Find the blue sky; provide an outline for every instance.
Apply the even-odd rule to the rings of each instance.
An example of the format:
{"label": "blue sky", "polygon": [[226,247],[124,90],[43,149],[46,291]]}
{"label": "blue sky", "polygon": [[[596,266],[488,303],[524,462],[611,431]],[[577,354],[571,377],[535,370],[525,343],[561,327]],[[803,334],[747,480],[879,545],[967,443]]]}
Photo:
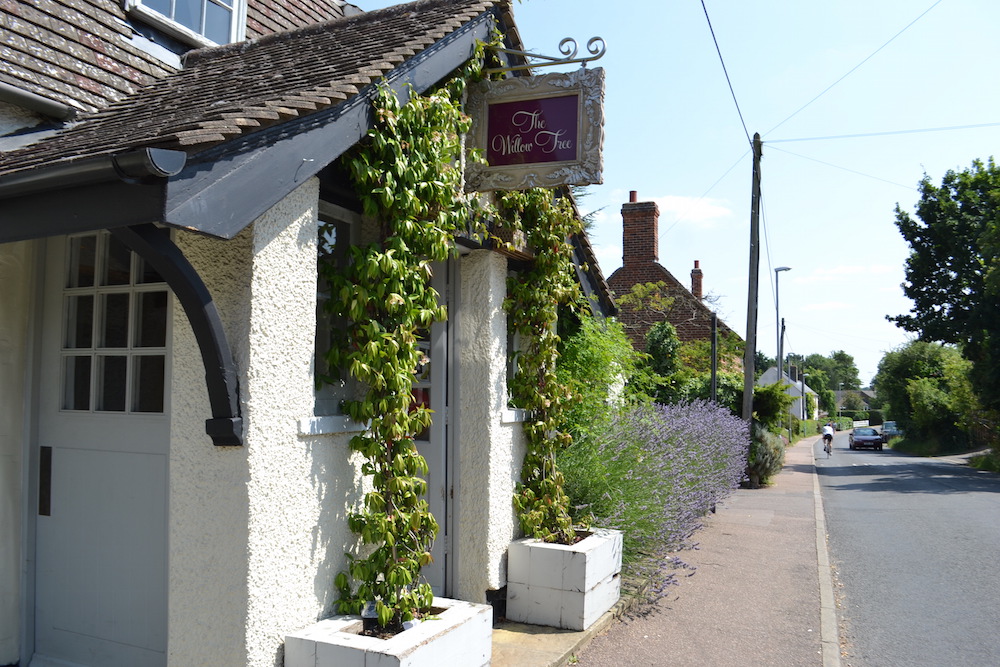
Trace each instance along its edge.
{"label": "blue sky", "polygon": [[[906,341],[908,335],[884,319],[912,307],[900,289],[908,248],[893,224],[896,203],[911,213],[918,199],[917,184],[925,173],[938,185],[947,169],[966,169],[974,159],[994,156],[1000,138],[1000,39],[1000,4],[994,0],[842,0],[835,2],[795,2],[791,0],[704,0],[732,86],[731,92],[700,0],[528,0],[514,4],[514,17],[528,51],[557,56],[561,38],[576,38],[582,53],[589,38],[600,35],[607,43],[607,55],[592,65],[607,70],[604,183],[592,187],[580,207],[599,211],[592,239],[606,277],[621,265],[621,205],[635,189],[640,200],[659,203],[659,261],[686,285],[694,260],[700,260],[706,293],[716,296],[719,315],[742,336],[746,331],[751,171],[750,136],[759,131],[763,139],[761,247],[758,348],[774,357],[776,345],[774,267],[790,266],[780,277],[780,313],[787,323],[785,351],[808,355],[843,350],[855,357],[863,384],[870,381],[883,354]],[[356,1],[365,10],[398,3]]]}

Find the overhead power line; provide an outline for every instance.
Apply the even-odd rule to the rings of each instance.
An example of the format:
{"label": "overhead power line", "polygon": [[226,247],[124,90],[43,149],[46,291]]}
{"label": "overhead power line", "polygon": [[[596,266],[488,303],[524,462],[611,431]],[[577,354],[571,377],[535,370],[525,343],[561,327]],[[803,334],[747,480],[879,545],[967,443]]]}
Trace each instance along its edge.
{"label": "overhead power line", "polygon": [[815,162],[819,164],[844,171],[850,173],[900,187],[910,190],[918,190],[915,186],[906,185],[885,179],[869,174],[821,160],[796,153],[779,148],[774,148],[774,150],[790,155]]}
{"label": "overhead power line", "polygon": [[1000,122],[989,123],[912,129],[864,133],[840,135],[835,135],[788,139],[767,140],[766,144],[797,142],[831,140],[862,138],[907,134],[937,132],[960,130],[976,129],[1000,126]]}
{"label": "overhead power line", "polygon": [[[808,107],[861,67],[887,46],[901,35],[944,0],[937,0],[933,4],[863,60],[817,95],[772,128],[765,134],[769,134]],[[701,1],[704,7],[704,0]]]}
{"label": "overhead power line", "polygon": [[717,40],[711,22],[704,0],[701,0],[701,2],[708,26],[717,52],[735,105],[749,145],[753,143],[752,142],[737,99]]}

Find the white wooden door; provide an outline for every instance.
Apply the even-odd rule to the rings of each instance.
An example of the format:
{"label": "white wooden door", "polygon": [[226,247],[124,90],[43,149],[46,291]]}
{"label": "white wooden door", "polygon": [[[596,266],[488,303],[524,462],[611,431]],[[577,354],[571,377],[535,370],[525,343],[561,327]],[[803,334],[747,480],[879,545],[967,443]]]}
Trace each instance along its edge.
{"label": "white wooden door", "polygon": [[165,283],[147,264],[104,232],[49,240],[46,258],[38,415],[39,492],[36,525],[35,646],[31,667],[66,665],[141,667],[166,665],[167,605],[168,384],[170,299]]}
{"label": "white wooden door", "polygon": [[433,563],[423,568],[422,573],[431,585],[436,596],[450,594],[451,511],[450,490],[451,482],[449,449],[449,369],[451,365],[449,335],[456,314],[453,309],[454,300],[450,298],[452,282],[449,275],[456,265],[452,262],[434,264],[433,288],[441,295],[441,302],[449,306],[449,320],[435,324],[421,342],[425,361],[418,370],[414,391],[414,401],[426,405],[433,411],[431,427],[416,438],[418,449],[428,463],[428,501],[430,511],[439,524],[439,532],[432,549]]}

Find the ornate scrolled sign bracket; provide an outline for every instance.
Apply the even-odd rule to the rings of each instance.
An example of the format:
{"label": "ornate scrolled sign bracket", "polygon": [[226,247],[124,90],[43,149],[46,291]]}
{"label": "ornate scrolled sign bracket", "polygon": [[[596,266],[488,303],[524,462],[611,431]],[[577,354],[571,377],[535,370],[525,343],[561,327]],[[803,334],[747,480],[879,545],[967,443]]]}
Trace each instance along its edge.
{"label": "ornate scrolled sign bracket", "polygon": [[[577,57],[578,49],[576,40],[568,37],[560,41],[559,50],[561,57],[533,54],[528,52],[500,47],[489,47],[494,51],[524,58],[525,64],[496,68],[490,68],[483,71],[488,74],[498,73],[577,63],[586,68],[586,63],[598,60],[606,54],[606,44],[602,37],[594,36],[587,43],[588,56]],[[540,62],[529,62],[529,58],[542,61]]]}

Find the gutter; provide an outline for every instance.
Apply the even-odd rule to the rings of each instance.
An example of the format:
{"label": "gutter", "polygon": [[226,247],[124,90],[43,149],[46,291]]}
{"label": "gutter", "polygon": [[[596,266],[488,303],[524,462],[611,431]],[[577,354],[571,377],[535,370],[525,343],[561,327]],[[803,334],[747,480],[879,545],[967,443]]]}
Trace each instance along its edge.
{"label": "gutter", "polygon": [[51,99],[25,90],[7,83],[0,82],[0,100],[37,112],[49,117],[64,121],[73,118],[78,111],[74,108]]}
{"label": "gutter", "polygon": [[187,154],[181,151],[151,148],[144,148],[116,154],[98,156],[81,160],[61,162],[52,165],[15,172],[0,178],[0,199],[22,196],[58,188],[73,187],[117,180],[130,183],[153,177],[164,178],[178,174],[186,164]]}

